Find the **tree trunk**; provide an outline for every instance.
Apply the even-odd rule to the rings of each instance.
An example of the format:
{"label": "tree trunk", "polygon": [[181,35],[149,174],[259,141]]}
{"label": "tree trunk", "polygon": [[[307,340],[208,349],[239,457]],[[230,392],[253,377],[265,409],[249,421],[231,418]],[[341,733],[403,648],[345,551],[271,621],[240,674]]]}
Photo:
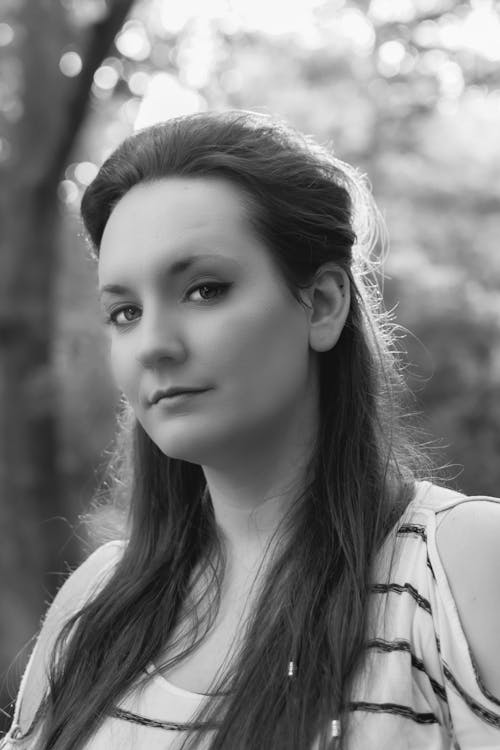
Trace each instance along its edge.
{"label": "tree trunk", "polygon": [[[72,565],[78,562],[79,550],[65,521],[65,505],[59,488],[57,432],[58,413],[52,355],[55,310],[53,306],[59,219],[58,185],[87,110],[94,70],[102,63],[134,0],[114,0],[105,19],[85,30],[83,39],[74,40],[65,9],[60,3],[47,0],[32,3],[23,0],[11,25],[17,32],[8,57],[3,52],[7,69],[19,73],[20,116],[14,121],[0,120],[0,141],[4,155],[0,193],[0,531],[0,568],[2,605],[0,609],[0,707],[7,708],[15,694],[30,648],[18,654],[40,627],[40,619],[60,583],[66,562]],[[83,60],[83,71],[74,79],[64,77],[59,69],[59,60],[68,43],[77,41]],[[0,731],[4,731],[9,723],[5,715],[0,720]],[[15,675],[7,672],[15,666]]]}

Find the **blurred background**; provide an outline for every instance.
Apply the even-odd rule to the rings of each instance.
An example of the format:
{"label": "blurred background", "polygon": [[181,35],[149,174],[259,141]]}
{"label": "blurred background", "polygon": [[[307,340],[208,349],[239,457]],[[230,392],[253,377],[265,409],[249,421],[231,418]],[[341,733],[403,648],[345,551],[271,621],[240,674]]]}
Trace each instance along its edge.
{"label": "blurred background", "polygon": [[449,464],[449,485],[469,494],[500,495],[500,2],[490,0],[109,0],[1,0],[0,25],[0,733],[9,725],[13,699],[42,615],[67,572],[92,550],[80,520],[97,486],[113,436],[119,395],[111,380],[96,298],[96,267],[86,246],[78,213],[81,194],[110,150],[135,129],[178,114],[216,108],[242,108],[280,115],[368,175],[390,235],[390,249],[385,265],[384,298],[401,326],[400,343],[408,358],[407,378],[441,464]]}

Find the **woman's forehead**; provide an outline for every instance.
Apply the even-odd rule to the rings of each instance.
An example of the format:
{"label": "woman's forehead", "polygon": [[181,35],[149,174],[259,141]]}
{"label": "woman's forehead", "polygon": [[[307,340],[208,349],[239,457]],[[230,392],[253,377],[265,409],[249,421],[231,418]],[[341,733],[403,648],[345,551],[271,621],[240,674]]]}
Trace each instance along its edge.
{"label": "woman's forehead", "polygon": [[166,180],[140,184],[131,189],[117,204],[106,225],[101,242],[99,258],[99,274],[101,286],[107,283],[106,277],[115,275],[116,268],[136,267],[142,263],[160,267],[170,266],[169,273],[177,271],[193,255],[210,255],[212,261],[248,268],[257,262],[257,256],[267,254],[250,224],[239,193],[226,180],[170,178]]}
{"label": "woman's forehead", "polygon": [[170,177],[136,185],[127,192],[114,208],[108,220],[105,231],[118,222],[134,225],[140,219],[152,221],[154,227],[158,224],[187,224],[192,227],[208,225],[220,221],[226,224],[240,224],[246,217],[248,209],[244,194],[234,185],[222,178],[193,177]]}
{"label": "woman's forehead", "polygon": [[171,178],[137,185],[127,192],[116,205],[108,218],[101,241],[100,252],[105,252],[108,247],[160,242],[166,239],[181,241],[186,237],[209,236],[226,237],[230,241],[235,236],[255,235],[249,220],[248,207],[239,191],[225,181],[202,178],[191,179],[183,178]]}

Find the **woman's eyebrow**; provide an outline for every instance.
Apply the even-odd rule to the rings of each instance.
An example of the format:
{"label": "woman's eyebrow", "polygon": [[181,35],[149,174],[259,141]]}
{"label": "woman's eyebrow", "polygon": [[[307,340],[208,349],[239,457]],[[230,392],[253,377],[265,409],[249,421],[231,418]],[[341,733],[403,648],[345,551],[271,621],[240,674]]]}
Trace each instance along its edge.
{"label": "woman's eyebrow", "polygon": [[[218,254],[206,254],[193,254],[174,261],[165,267],[158,270],[158,275],[165,278],[178,276],[192,266],[199,262],[209,259],[219,261],[227,261],[237,263],[231,258]],[[99,290],[99,298],[101,298],[106,294],[114,294],[118,295],[130,293],[131,291],[128,287],[117,284],[105,284]]]}

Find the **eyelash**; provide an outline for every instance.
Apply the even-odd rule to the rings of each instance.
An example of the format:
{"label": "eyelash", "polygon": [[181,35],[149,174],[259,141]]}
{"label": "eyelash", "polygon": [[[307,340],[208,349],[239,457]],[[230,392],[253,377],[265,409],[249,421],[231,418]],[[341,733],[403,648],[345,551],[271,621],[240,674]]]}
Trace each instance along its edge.
{"label": "eyelash", "polygon": [[[110,325],[118,328],[122,328],[129,324],[133,323],[135,321],[128,321],[125,323],[118,323],[116,317],[123,311],[136,308],[136,306],[128,304],[129,305],[123,305],[117,308],[107,315],[103,322],[107,325]],[[218,289],[222,289],[224,293],[231,285],[230,283],[205,282],[192,287],[187,291],[185,296],[189,296],[193,292],[201,288]]]}

